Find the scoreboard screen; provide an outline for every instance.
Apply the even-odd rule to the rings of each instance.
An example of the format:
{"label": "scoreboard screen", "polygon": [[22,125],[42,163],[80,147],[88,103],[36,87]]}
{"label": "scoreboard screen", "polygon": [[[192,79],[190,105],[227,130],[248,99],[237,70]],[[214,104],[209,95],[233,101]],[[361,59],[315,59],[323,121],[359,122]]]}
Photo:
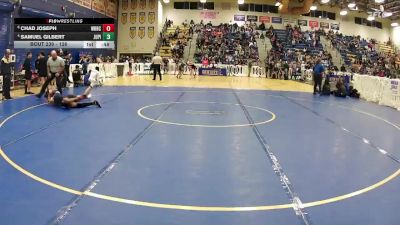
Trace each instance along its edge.
{"label": "scoreboard screen", "polygon": [[64,48],[62,49],[73,48],[102,49],[115,49],[115,34],[114,19],[110,18],[88,18],[74,19],[38,18],[14,18],[14,48],[25,48],[45,49]]}

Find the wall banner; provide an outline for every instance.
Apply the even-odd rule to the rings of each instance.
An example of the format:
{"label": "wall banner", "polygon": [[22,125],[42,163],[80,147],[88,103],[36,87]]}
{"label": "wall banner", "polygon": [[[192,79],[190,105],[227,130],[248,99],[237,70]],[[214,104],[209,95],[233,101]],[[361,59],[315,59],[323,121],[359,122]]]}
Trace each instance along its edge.
{"label": "wall banner", "polygon": [[247,15],[247,21],[253,22],[257,22],[258,20],[258,16],[252,15]]}
{"label": "wall banner", "polygon": [[307,20],[300,20],[299,18],[298,23],[298,25],[301,26],[307,26],[308,22],[307,24]]}
{"label": "wall banner", "polygon": [[234,15],[234,21],[245,21],[245,15]]}
{"label": "wall banner", "polygon": [[259,16],[259,22],[270,23],[271,21],[271,20],[270,16]]}
{"label": "wall banner", "polygon": [[319,22],[317,21],[311,21],[310,19],[309,24],[309,26],[312,28],[317,28],[319,26]]}
{"label": "wall banner", "polygon": [[329,23],[324,22],[320,22],[320,27],[325,29],[329,29]]}
{"label": "wall banner", "polygon": [[340,24],[337,24],[331,23],[331,29],[335,30],[339,30],[340,28]]}
{"label": "wall banner", "polygon": [[272,17],[272,23],[281,24],[282,24],[282,18],[280,17]]}

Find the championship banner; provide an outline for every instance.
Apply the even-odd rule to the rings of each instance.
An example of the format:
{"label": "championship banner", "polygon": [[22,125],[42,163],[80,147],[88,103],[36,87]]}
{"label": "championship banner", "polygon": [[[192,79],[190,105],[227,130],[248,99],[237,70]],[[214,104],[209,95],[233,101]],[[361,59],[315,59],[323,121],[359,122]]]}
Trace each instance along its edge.
{"label": "championship banner", "polygon": [[272,22],[271,21],[271,20],[270,16],[259,16],[259,22],[268,23]]}
{"label": "championship banner", "polygon": [[139,15],[139,21],[141,24],[145,23],[146,19],[146,13],[144,12],[140,12]]}
{"label": "championship banner", "polygon": [[200,17],[203,19],[209,19],[213,20],[211,19],[216,19],[218,12],[213,12],[203,11],[200,13]]}
{"label": "championship banner", "polygon": [[329,29],[329,23],[324,22],[320,22],[320,27],[325,29]]}
{"label": "championship banner", "polygon": [[272,17],[272,23],[281,24],[282,24],[282,18],[280,17]]}
{"label": "championship banner", "polygon": [[122,13],[121,16],[121,22],[122,24],[126,24],[127,22],[127,15],[129,14],[125,13]]}
{"label": "championship banner", "polygon": [[137,8],[138,4],[137,0],[130,0],[131,2],[131,9],[134,10]]}
{"label": "championship banner", "polygon": [[105,14],[105,3],[104,1],[106,0],[92,0],[92,10],[93,10],[102,14]]}
{"label": "championship banner", "polygon": [[258,20],[258,16],[252,15],[247,15],[247,21],[253,22],[257,22]]}
{"label": "championship banner", "polygon": [[156,0],[149,0],[149,8],[151,9],[155,9],[156,5]]}
{"label": "championship banner", "polygon": [[146,0],[139,0],[139,6],[141,9],[145,9],[146,7]]}
{"label": "championship banner", "polygon": [[245,15],[234,15],[234,21],[245,21]]}
{"label": "championship banner", "polygon": [[128,8],[128,0],[122,0],[121,4],[122,10],[127,10]]}
{"label": "championship banner", "polygon": [[130,35],[131,39],[135,39],[136,35],[136,27],[130,27]]}
{"label": "championship banner", "polygon": [[137,15],[134,11],[133,13],[130,13],[130,22],[131,24],[135,24],[137,20]]}
{"label": "championship banner", "polygon": [[105,0],[106,14],[106,16],[116,19],[117,17],[117,6],[115,0]]}
{"label": "championship banner", "polygon": [[307,20],[298,20],[298,25],[301,26],[307,26]]}
{"label": "championship banner", "polygon": [[155,22],[155,12],[149,12],[148,15],[148,21],[151,25],[152,24]]}
{"label": "championship banner", "polygon": [[69,0],[69,1],[81,6],[83,6],[83,7],[91,9],[92,7],[92,0]]}
{"label": "championship banner", "polygon": [[150,27],[148,27],[148,36],[151,40],[154,36],[154,26]]}
{"label": "championship banner", "polygon": [[312,28],[317,28],[319,26],[319,22],[317,21],[309,21],[309,26]]}
{"label": "championship banner", "polygon": [[331,23],[331,29],[335,30],[339,30],[340,29],[340,25],[338,24]]}
{"label": "championship banner", "polygon": [[138,35],[142,40],[145,36],[145,27],[139,27]]}

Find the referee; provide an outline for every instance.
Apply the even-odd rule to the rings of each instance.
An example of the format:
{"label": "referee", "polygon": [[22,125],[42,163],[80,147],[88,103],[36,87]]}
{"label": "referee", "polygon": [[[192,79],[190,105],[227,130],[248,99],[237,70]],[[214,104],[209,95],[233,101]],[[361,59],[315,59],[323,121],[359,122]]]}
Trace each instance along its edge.
{"label": "referee", "polygon": [[161,80],[162,80],[161,69],[161,64],[163,63],[162,59],[159,55],[159,53],[156,53],[154,57],[152,59],[153,75],[153,80],[156,80],[156,75],[158,72],[160,79]]}
{"label": "referee", "polygon": [[10,49],[6,49],[4,57],[1,59],[0,70],[0,75],[3,76],[3,84],[2,91],[4,99],[12,99],[10,95],[11,78],[12,74],[12,67],[15,65],[11,62],[10,57],[11,51]]}
{"label": "referee", "polygon": [[39,98],[41,98],[49,84],[55,77],[56,79],[56,83],[57,89],[61,94],[62,92],[63,76],[64,72],[65,62],[62,58],[58,56],[56,51],[54,50],[52,51],[51,52],[51,57],[48,59],[47,64],[48,77],[42,87],[40,93],[36,95]]}

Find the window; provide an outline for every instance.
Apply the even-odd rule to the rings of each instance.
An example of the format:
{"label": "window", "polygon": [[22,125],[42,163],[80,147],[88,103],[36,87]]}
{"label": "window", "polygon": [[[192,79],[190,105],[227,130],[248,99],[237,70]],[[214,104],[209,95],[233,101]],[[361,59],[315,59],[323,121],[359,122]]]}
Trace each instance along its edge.
{"label": "window", "polygon": [[198,2],[174,2],[174,9],[184,9],[197,10],[201,10],[205,9],[210,10],[214,10],[214,2],[206,2],[205,4]]}
{"label": "window", "polygon": [[238,5],[239,12],[240,11],[244,11],[259,12],[274,13],[278,13],[278,7],[272,5],[260,4],[254,4],[250,3],[252,4],[244,4]]}
{"label": "window", "polygon": [[249,4],[242,4],[240,5],[239,6],[239,11],[249,11]]}
{"label": "window", "polygon": [[263,10],[263,5],[257,4],[254,6],[254,11],[257,12],[262,12]]}
{"label": "window", "polygon": [[315,10],[313,11],[308,12],[310,13],[304,14],[302,15],[305,16],[306,16],[318,18],[326,18],[331,20],[335,20],[336,18],[336,13],[329,12],[325,11]]}
{"label": "window", "polygon": [[374,20],[372,21],[368,21],[367,19],[358,17],[355,17],[355,22],[354,20],[355,24],[357,24],[371,27],[375,27],[381,29],[382,29],[382,23]]}

